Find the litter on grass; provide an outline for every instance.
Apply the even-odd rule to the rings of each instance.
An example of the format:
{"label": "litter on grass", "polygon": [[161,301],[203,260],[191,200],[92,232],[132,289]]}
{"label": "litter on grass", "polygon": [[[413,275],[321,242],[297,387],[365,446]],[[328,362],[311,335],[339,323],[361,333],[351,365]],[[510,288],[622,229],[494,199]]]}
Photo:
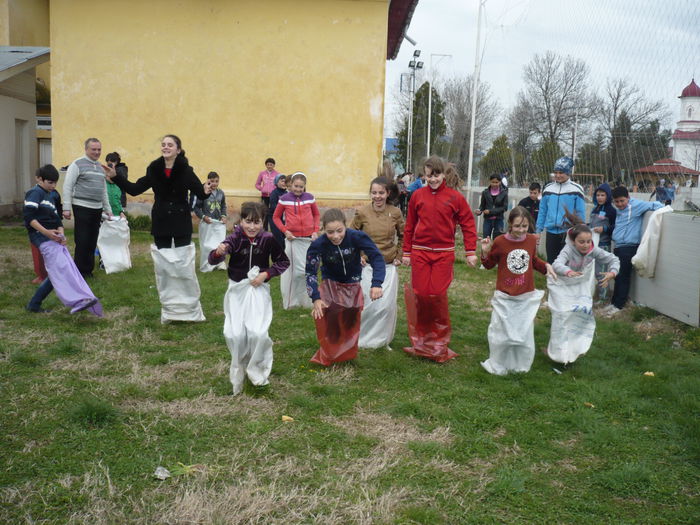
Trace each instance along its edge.
{"label": "litter on grass", "polygon": [[162,481],[167,479],[171,477],[171,473],[165,467],[159,466],[155,469],[154,476],[157,479]]}

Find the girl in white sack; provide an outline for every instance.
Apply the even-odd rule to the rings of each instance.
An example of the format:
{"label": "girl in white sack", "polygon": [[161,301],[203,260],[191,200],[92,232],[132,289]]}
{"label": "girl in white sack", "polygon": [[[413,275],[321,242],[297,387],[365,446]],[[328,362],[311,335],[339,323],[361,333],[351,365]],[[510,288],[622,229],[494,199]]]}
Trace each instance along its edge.
{"label": "girl in white sack", "polygon": [[295,307],[311,307],[312,304],[306,292],[306,276],[305,272],[307,251],[311,243],[317,239],[319,230],[320,214],[314,196],[306,191],[307,178],[302,172],[297,172],[292,175],[287,185],[289,191],[279,198],[273,217],[274,224],[285,237],[285,251],[291,262],[291,267],[280,280],[282,302],[284,310]]}
{"label": "girl in white sack", "polygon": [[268,282],[273,277],[282,274],[289,266],[290,262],[282,248],[270,233],[263,230],[263,222],[267,212],[265,205],[258,202],[245,202],[241,208],[241,221],[219,246],[209,254],[209,264],[218,265],[230,254],[228,265],[229,286],[224,299],[225,322],[224,327],[224,336],[231,355],[230,378],[235,396],[242,391],[246,375],[252,384],[259,387],[268,385],[273,358],[272,345],[268,332],[272,317],[272,304]]}
{"label": "girl in white sack", "polygon": [[491,374],[504,375],[510,372],[528,372],[534,359],[534,320],[544,291],[534,289],[534,270],[557,279],[552,266],[537,256],[537,237],[530,233],[533,229],[534,223],[529,213],[524,207],[516,206],[508,215],[508,232],[492,241],[488,236],[481,240],[482,253],[480,262],[488,269],[498,266],[496,289],[492,302],[493,309],[488,334],[490,358],[480,364]]}
{"label": "girl in white sack", "polygon": [[595,323],[592,306],[596,263],[607,266],[608,270],[597,275],[599,287],[607,288],[609,282],[615,278],[620,268],[619,257],[593,244],[593,231],[587,225],[579,223],[568,230],[565,245],[553,264],[554,271],[564,279],[549,283],[550,296],[549,307],[552,313],[552,320],[549,343],[546,352],[553,361],[566,365],[573,362],[588,351],[595,331]]}
{"label": "girl in white sack", "polygon": [[404,219],[400,210],[389,203],[398,197],[398,189],[395,183],[384,177],[378,177],[371,181],[370,190],[371,203],[357,210],[352,222],[350,228],[363,231],[368,234],[383,256],[386,266],[386,275],[382,285],[383,295],[381,299],[372,302],[370,295],[372,280],[372,267],[366,264],[366,255],[363,255],[363,267],[361,284],[364,296],[364,308],[362,312],[359,347],[364,348],[378,348],[389,345],[394,338],[397,314],[397,297],[399,282],[397,268],[401,263],[401,248],[404,226]]}

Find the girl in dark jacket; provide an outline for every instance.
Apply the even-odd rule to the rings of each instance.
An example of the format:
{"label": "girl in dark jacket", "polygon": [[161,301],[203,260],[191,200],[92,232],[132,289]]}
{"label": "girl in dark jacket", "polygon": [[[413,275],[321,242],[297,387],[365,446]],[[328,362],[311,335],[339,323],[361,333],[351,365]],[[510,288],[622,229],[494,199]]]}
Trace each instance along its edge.
{"label": "girl in dark jacket", "polygon": [[157,249],[176,247],[186,246],[191,243],[192,231],[191,209],[188,200],[188,191],[204,201],[211,191],[208,183],[202,184],[189,164],[181,145],[181,141],[177,136],[169,134],[163,137],[161,144],[162,156],[152,162],[147,168],[146,175],[132,183],[109,168],[105,168],[108,178],[114,182],[124,191],[133,196],[139,195],[151,188],[154,194],[154,202],[151,213],[152,221],[151,231]]}
{"label": "girl in dark jacket", "polygon": [[192,234],[191,208],[188,198],[188,191],[203,201],[211,192],[209,180],[203,185],[190,167],[178,137],[174,135],[165,135],[161,142],[162,157],[155,160],[148,166],[145,176],[132,183],[116,173],[113,167],[104,167],[106,176],[130,195],[136,196],[151,188],[155,196],[151,214],[152,220],[151,232],[155,241],[151,249],[156,277],[156,283],[161,303],[161,324],[173,321],[189,321],[200,322],[205,320],[200,301],[200,290],[195,271],[195,245],[191,242]]}
{"label": "girl in dark jacket", "polygon": [[504,225],[504,214],[508,206],[508,190],[501,185],[501,176],[495,173],[490,176],[489,185],[482,193],[479,209],[474,212],[478,215],[484,215],[483,228],[483,238],[490,237],[494,238],[503,233]]}
{"label": "girl in dark jacket", "polygon": [[[374,243],[365,232],[346,228],[344,213],[338,209],[329,209],[324,214],[322,220],[323,234],[311,244],[307,252],[306,265],[306,275],[307,291],[313,302],[312,316],[315,319],[320,348],[310,361],[328,366],[334,363],[354,359],[357,355],[363,299],[363,292],[360,284],[362,273],[361,253],[365,254],[373,271],[370,293],[370,300],[379,299],[383,294],[382,286],[386,271],[384,258]],[[318,279],[319,266],[322,274],[322,282],[319,288]]]}

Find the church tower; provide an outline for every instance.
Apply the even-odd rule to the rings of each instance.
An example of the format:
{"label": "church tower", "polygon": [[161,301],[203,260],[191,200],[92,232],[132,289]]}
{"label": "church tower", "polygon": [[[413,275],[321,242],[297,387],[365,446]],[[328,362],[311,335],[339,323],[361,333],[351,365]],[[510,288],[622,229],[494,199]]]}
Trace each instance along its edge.
{"label": "church tower", "polygon": [[700,170],[700,88],[693,79],[689,85],[684,88],[680,96],[680,119],[677,123],[677,128],[673,134],[673,160],[679,161],[684,166],[696,170]]}

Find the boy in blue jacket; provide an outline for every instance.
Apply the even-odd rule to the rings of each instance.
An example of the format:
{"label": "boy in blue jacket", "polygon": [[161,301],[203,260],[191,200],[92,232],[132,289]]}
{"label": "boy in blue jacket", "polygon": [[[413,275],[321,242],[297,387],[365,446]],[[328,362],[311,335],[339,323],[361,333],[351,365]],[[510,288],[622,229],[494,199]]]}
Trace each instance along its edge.
{"label": "boy in blue jacket", "polygon": [[615,244],[614,254],[620,259],[620,270],[616,278],[611,304],[603,311],[603,315],[610,317],[618,313],[624,306],[628,298],[633,269],[632,260],[638,249],[642,235],[643,216],[646,212],[660,209],[665,205],[661,202],[648,202],[630,198],[627,188],[623,186],[618,186],[612,190],[613,203],[617,210],[615,225],[612,234],[612,239]]}
{"label": "boy in blue jacket", "polygon": [[585,222],[585,204],[583,187],[569,179],[575,162],[570,157],[561,157],[555,163],[553,171],[556,179],[545,187],[540,204],[536,225],[536,234],[547,230],[546,241],[547,262],[552,264],[555,260],[566,243],[566,232],[572,225],[566,219],[566,212],[577,215],[581,222]]}

